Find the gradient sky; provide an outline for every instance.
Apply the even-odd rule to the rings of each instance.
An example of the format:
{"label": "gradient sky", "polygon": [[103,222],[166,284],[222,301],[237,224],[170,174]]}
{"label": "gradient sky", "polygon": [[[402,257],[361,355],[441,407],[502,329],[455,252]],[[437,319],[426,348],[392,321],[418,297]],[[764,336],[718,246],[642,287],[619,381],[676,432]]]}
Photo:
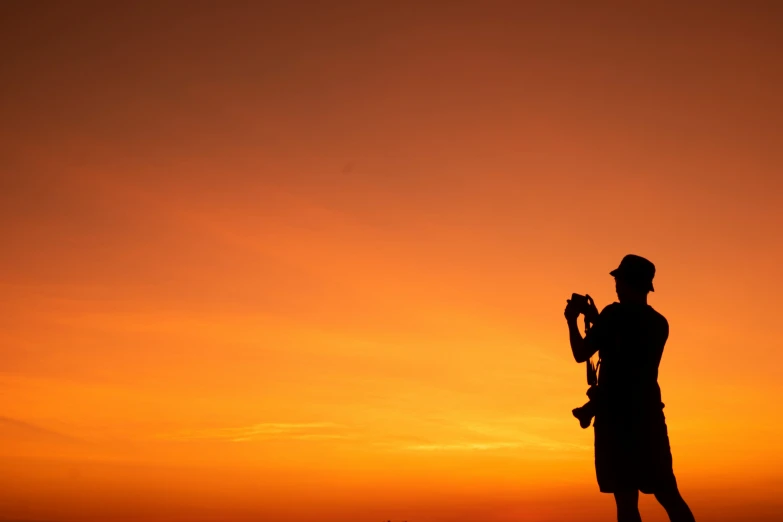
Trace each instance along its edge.
{"label": "gradient sky", "polygon": [[[601,307],[615,299],[610,271],[630,251],[651,258],[659,268],[651,304],[669,318],[671,333],[659,372],[678,480],[699,521],[767,521],[783,518],[783,344],[779,324],[783,251],[783,10],[771,2],[691,3],[689,7],[529,3],[405,2],[163,2],[3,2],[0,6],[0,182],[0,518],[116,522],[364,521],[455,522],[611,520],[614,500],[598,493],[592,462],[592,431],[581,430],[569,410],[585,401],[584,369],[571,358],[562,311],[570,292],[590,292]],[[664,521],[663,510],[647,497],[641,500],[645,521]]]}

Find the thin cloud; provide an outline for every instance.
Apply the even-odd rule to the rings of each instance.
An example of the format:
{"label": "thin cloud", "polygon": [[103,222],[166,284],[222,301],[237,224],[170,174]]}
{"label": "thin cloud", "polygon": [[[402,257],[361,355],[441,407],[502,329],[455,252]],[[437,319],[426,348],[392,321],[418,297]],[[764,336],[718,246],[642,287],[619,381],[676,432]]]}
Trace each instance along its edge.
{"label": "thin cloud", "polygon": [[80,439],[19,420],[6,417],[0,417],[0,441],[7,443],[10,441],[20,441],[32,443],[50,443],[76,445],[84,445],[88,443]]}
{"label": "thin cloud", "polygon": [[456,423],[455,432],[449,437],[439,441],[425,440],[409,441],[396,446],[408,451],[472,451],[513,450],[558,453],[576,451],[580,452],[589,450],[590,446],[567,442],[544,435],[535,433],[529,428],[517,422],[508,422],[504,423]]}
{"label": "thin cloud", "polygon": [[220,428],[189,430],[183,430],[172,433],[159,435],[159,438],[175,441],[213,441],[242,442],[280,438],[285,438],[299,440],[316,440],[349,438],[346,434],[333,432],[341,427],[337,424],[325,422],[314,422],[310,423],[259,423],[242,427]]}
{"label": "thin cloud", "polygon": [[515,448],[520,447],[520,443],[510,442],[469,442],[467,443],[443,444],[421,444],[406,446],[406,449],[416,451],[475,451]]}
{"label": "thin cloud", "polygon": [[477,441],[411,444],[402,446],[402,450],[415,451],[480,451],[514,449],[543,451],[553,452],[586,451],[590,449],[588,445],[581,445],[561,442],[553,440],[538,439],[536,440],[502,441]]}

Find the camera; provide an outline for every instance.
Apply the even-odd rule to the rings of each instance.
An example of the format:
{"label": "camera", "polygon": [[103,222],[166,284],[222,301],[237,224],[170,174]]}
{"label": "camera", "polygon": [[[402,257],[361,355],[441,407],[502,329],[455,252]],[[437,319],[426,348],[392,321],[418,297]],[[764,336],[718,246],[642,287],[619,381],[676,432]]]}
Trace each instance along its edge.
{"label": "camera", "polygon": [[587,315],[590,309],[590,305],[589,301],[592,300],[586,295],[581,295],[573,292],[571,297],[570,302],[576,305],[580,312],[581,313]]}
{"label": "camera", "polygon": [[574,305],[575,305],[580,314],[584,315],[586,323],[586,328],[589,328],[589,325],[594,323],[597,318],[598,313],[593,300],[589,294],[584,295],[573,293],[569,302]]}
{"label": "camera", "polygon": [[596,385],[591,385],[587,392],[587,395],[589,399],[583,406],[575,408],[572,411],[573,416],[579,420],[580,426],[584,429],[588,428],[596,414],[596,404],[598,400],[599,390]]}

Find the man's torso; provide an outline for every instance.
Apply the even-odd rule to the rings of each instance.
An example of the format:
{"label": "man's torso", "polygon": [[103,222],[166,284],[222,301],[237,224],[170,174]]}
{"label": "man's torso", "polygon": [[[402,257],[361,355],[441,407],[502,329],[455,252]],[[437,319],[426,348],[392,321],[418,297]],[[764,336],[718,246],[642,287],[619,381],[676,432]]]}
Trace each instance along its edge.
{"label": "man's torso", "polygon": [[647,412],[660,411],[661,403],[661,393],[657,382],[658,368],[668,334],[668,325],[665,318],[648,305],[615,303],[605,308],[599,319],[601,328],[598,350],[601,361],[598,383],[604,403],[601,410],[610,417],[636,417]]}

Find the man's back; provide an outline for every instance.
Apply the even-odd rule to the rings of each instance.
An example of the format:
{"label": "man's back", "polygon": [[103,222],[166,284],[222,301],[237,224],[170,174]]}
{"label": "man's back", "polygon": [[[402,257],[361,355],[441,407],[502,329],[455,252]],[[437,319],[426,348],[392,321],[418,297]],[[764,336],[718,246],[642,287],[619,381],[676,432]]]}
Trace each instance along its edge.
{"label": "man's back", "polygon": [[646,304],[626,303],[613,303],[603,310],[593,330],[588,334],[589,342],[596,344],[601,361],[601,366],[598,384],[605,401],[606,413],[622,413],[641,413],[660,408],[661,400],[660,389],[657,382],[658,368],[668,336],[668,323],[665,317]]}

